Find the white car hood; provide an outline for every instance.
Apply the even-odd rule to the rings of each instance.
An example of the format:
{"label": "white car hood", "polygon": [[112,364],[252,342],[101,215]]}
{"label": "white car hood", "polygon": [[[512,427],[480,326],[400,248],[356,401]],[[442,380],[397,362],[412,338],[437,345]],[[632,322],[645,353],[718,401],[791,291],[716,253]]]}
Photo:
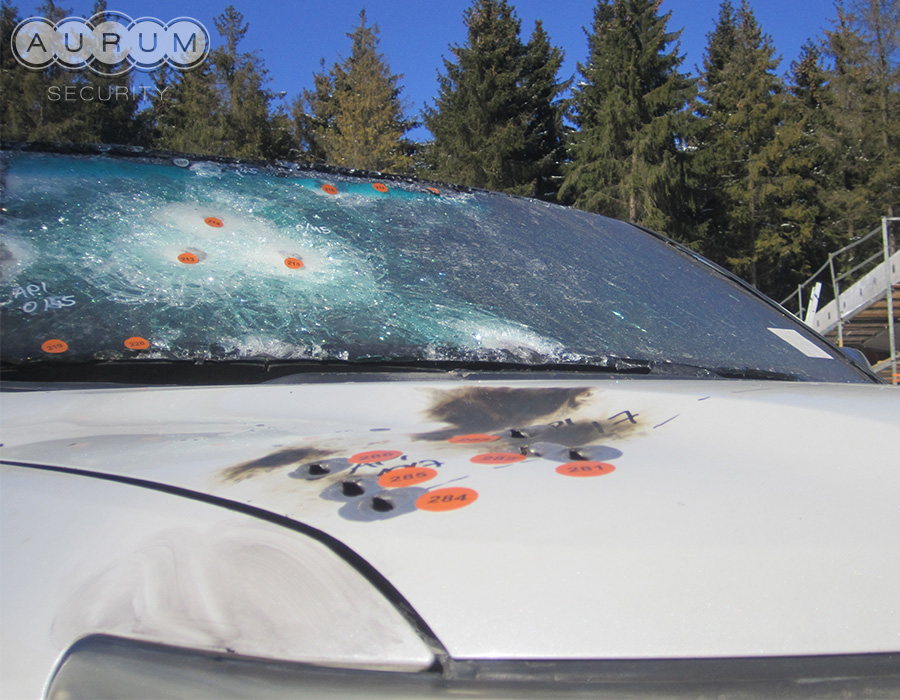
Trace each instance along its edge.
{"label": "white car hood", "polygon": [[[900,393],[891,387],[796,384],[770,382],[639,379],[619,381],[391,381],[201,388],[155,388],[6,393],[3,399],[3,460],[114,474],[174,486],[269,510],[320,530],[352,548],[395,585],[455,658],[641,658],[793,655],[900,651]],[[411,485],[393,489],[384,470],[413,466],[392,476]],[[520,461],[478,455],[522,453]]]}

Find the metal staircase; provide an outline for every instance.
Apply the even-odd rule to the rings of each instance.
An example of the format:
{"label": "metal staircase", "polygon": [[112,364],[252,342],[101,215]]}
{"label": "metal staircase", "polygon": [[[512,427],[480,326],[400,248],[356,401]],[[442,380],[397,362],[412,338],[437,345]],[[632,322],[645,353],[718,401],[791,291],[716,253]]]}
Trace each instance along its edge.
{"label": "metal staircase", "polygon": [[[900,222],[900,218],[886,218],[882,219],[882,226],[851,244],[829,255],[828,261],[790,296],[781,302],[787,308],[796,307],[798,316],[808,325],[840,346],[857,348],[863,352],[883,379],[894,384],[900,384],[898,373],[898,356],[900,320],[900,251],[892,253],[894,249],[888,227],[890,222]],[[823,286],[823,278],[827,282],[830,276],[830,301],[819,309],[818,303]],[[804,293],[809,289],[809,300],[804,314],[803,306]],[[841,273],[841,266],[848,268]]]}

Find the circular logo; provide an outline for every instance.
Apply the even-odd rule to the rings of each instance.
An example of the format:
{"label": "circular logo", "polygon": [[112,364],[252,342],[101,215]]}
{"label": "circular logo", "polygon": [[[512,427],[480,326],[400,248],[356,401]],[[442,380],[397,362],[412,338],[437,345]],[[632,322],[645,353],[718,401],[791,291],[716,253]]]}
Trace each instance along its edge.
{"label": "circular logo", "polygon": [[10,44],[14,58],[27,69],[40,70],[55,64],[69,70],[82,70],[87,68],[100,75],[111,76],[124,74],[133,68],[144,71],[154,70],[166,64],[177,70],[186,70],[197,66],[207,58],[210,47],[210,36],[203,24],[189,17],[178,17],[167,24],[151,16],[134,20],[124,13],[108,11],[96,14],[87,20],[76,17],[68,17],[54,24],[47,18],[33,17],[20,22],[13,31]]}

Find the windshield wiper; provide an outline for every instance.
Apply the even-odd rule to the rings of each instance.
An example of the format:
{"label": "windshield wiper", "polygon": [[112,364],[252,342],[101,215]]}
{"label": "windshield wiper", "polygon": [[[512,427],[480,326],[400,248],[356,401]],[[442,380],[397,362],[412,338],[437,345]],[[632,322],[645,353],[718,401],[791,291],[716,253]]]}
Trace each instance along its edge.
{"label": "windshield wiper", "polygon": [[779,381],[800,381],[800,376],[793,374],[757,368],[715,368],[714,372],[718,377],[733,379],[753,379]]}
{"label": "windshield wiper", "polygon": [[745,367],[741,368],[737,367],[707,366],[661,360],[610,357],[605,358],[615,371],[639,373],[666,376],[717,377],[731,379],[752,379],[782,381],[799,381],[800,377],[795,374],[759,368]]}
{"label": "windshield wiper", "polygon": [[136,386],[204,386],[287,382],[312,380],[337,381],[352,376],[355,381],[407,378],[411,375],[424,374],[465,377],[471,374],[495,373],[502,376],[511,373],[607,373],[646,374],[651,371],[645,363],[604,357],[592,362],[566,363],[537,363],[473,360],[434,360],[372,356],[350,360],[336,358],[281,360],[262,359],[189,361],[160,359],[104,361],[63,362],[56,360],[42,360],[24,363],[4,362],[0,367],[4,391],[35,390],[131,385]]}
{"label": "windshield wiper", "polygon": [[198,361],[159,359],[102,361],[64,362],[51,360],[22,363],[3,362],[0,366],[0,375],[7,390],[24,389],[26,383],[37,385],[67,385],[74,386],[87,384],[98,385],[218,385],[263,383],[292,375],[312,373],[338,374],[355,373],[425,372],[442,373],[444,369],[404,362],[398,363],[376,360],[350,361],[333,358],[317,359],[274,360],[261,358],[255,359]]}
{"label": "windshield wiper", "polygon": [[791,381],[799,379],[794,375],[755,368],[716,368],[669,361],[602,355],[582,358],[573,362],[531,362],[494,360],[397,358],[373,356],[349,360],[336,358],[276,360],[262,358],[237,360],[209,360],[201,362],[162,359],[76,362],[40,361],[25,363],[3,363],[0,374],[7,390],[46,388],[49,384],[56,388],[107,385],[220,385],[288,382],[316,378],[335,382],[351,374],[356,380],[397,378],[401,379],[412,374],[452,375],[462,378],[473,374],[507,376],[511,374],[615,374],[691,378],[723,378]]}
{"label": "windshield wiper", "polygon": [[585,356],[577,361],[530,362],[514,360],[388,358],[366,358],[362,360],[351,360],[334,363],[333,370],[340,371],[402,372],[422,372],[455,373],[461,376],[490,373],[501,375],[512,373],[544,373],[619,374],[673,376],[697,378],[715,376],[714,371],[695,365],[621,357],[612,355]]}
{"label": "windshield wiper", "polygon": [[622,367],[624,371],[640,372],[643,368],[643,373],[661,376],[691,376],[699,378],[708,377],[714,377],[730,379],[752,379],[778,381],[799,381],[800,377],[794,374],[759,368],[739,368],[696,365],[676,362],[627,359],[618,359],[616,365]]}

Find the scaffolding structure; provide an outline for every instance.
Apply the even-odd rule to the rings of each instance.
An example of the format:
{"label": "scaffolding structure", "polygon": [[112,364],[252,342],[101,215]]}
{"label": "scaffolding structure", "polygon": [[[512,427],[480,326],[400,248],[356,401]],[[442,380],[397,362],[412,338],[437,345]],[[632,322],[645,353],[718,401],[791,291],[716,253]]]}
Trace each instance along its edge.
{"label": "scaffolding structure", "polygon": [[[878,357],[875,361],[875,370],[891,369],[889,377],[894,384],[899,384],[895,308],[895,295],[900,289],[900,254],[893,243],[889,224],[900,221],[900,217],[882,217],[881,225],[847,246],[829,254],[826,262],[781,303],[786,308],[797,308],[797,317],[823,335],[834,335],[838,346],[853,346],[872,354],[887,354],[886,358]],[[824,284],[830,280],[830,285],[823,290],[832,300],[819,309]],[[852,330],[848,339],[846,332],[849,326]],[[804,311],[804,298],[808,299]],[[882,348],[882,335],[886,342]]]}

